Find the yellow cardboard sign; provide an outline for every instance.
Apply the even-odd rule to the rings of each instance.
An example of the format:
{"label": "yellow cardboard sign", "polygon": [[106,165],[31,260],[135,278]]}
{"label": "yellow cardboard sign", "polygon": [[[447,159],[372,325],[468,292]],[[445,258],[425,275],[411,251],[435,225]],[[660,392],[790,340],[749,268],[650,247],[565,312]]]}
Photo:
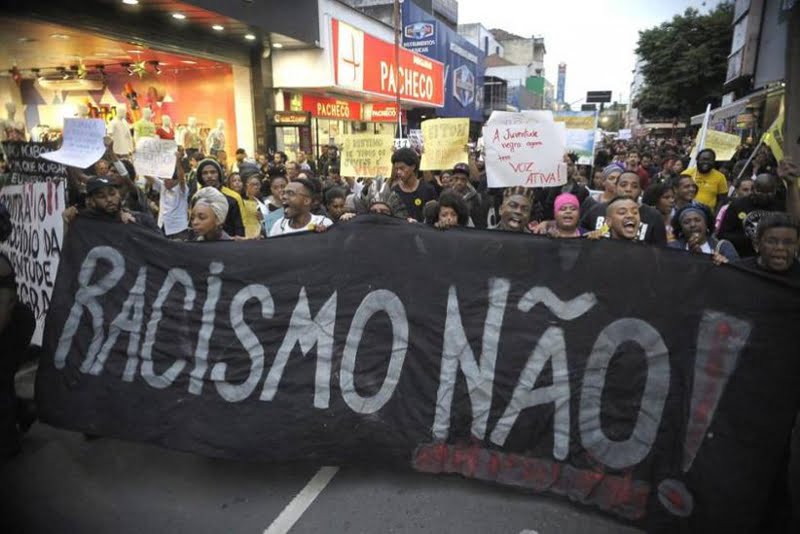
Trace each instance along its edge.
{"label": "yellow cardboard sign", "polygon": [[[737,149],[741,144],[741,140],[738,135],[730,134],[713,130],[708,130],[707,133],[704,148],[713,149],[716,155],[716,161],[727,161],[731,160]],[[696,160],[697,151],[700,141],[702,130],[698,132],[695,142],[695,145],[690,156],[692,160]]]}
{"label": "yellow cardboard sign", "polygon": [[391,177],[392,165],[391,160],[394,144],[394,135],[354,134],[342,135],[342,142],[340,172],[341,176],[350,177]]}
{"label": "yellow cardboard sign", "polygon": [[422,156],[420,170],[449,170],[459,163],[466,163],[468,159],[467,145],[469,138],[469,118],[449,118],[447,119],[434,119],[425,121],[421,124],[424,143],[424,150]]}

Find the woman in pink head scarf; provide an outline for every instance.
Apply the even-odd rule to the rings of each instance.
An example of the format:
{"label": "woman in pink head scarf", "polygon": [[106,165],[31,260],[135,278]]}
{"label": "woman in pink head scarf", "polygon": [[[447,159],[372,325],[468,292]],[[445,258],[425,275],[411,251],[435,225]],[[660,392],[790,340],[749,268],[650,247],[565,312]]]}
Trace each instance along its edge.
{"label": "woman in pink head scarf", "polygon": [[582,236],[583,232],[579,227],[580,215],[580,203],[577,197],[570,193],[563,193],[556,197],[554,204],[554,208],[555,224],[551,226],[549,233],[550,237],[557,238],[578,238]]}

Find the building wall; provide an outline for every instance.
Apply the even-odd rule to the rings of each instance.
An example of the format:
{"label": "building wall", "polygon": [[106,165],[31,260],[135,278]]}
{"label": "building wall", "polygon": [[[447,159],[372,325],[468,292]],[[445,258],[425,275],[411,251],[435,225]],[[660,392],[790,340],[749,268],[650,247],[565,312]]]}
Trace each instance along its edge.
{"label": "building wall", "polygon": [[473,23],[469,24],[460,24],[458,27],[458,33],[473,44],[483,50],[486,55],[493,55],[504,56],[504,47],[485,26],[479,23]]}
{"label": "building wall", "polygon": [[521,65],[531,66],[534,75],[544,75],[544,60],[545,50],[543,38],[531,38],[529,39],[517,39],[500,42],[504,48],[504,58],[516,64]]}
{"label": "building wall", "polygon": [[785,52],[787,45],[787,37],[788,23],[786,16],[781,16],[781,2],[775,1],[767,1],[765,5],[759,40],[753,88],[758,89],[771,83],[785,80]]}

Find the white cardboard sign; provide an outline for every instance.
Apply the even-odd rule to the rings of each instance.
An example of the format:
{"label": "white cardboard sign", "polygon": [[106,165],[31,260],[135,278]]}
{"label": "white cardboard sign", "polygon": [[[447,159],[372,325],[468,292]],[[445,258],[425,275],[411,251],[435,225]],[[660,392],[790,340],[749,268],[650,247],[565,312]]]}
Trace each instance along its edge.
{"label": "white cardboard sign", "polygon": [[64,120],[63,142],[61,148],[53,152],[41,154],[42,158],[65,165],[84,169],[90,167],[102,157],[106,150],[104,139],[106,132],[105,122],[101,119],[86,119],[68,118]]}
{"label": "white cardboard sign", "polygon": [[565,152],[565,132],[563,127],[543,117],[526,116],[522,114],[503,114],[495,119],[494,113],[483,129],[483,137],[485,145],[485,157],[488,187],[499,188],[518,186],[529,187],[551,187],[563,185],[567,179],[567,169],[563,159]]}
{"label": "white cardboard sign", "polygon": [[138,176],[150,176],[162,178],[172,178],[175,171],[177,146],[175,141],[149,137],[140,139],[137,143],[133,161],[136,172]]}

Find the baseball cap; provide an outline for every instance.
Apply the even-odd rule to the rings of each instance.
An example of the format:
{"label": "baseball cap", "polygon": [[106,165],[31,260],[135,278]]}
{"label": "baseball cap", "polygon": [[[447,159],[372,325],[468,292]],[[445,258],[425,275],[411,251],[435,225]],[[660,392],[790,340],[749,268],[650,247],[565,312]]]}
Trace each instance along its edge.
{"label": "baseball cap", "polygon": [[459,163],[454,166],[454,167],[451,174],[458,174],[456,173],[464,174],[468,176],[469,176],[470,172],[469,166],[465,163]]}
{"label": "baseball cap", "polygon": [[115,185],[112,181],[107,178],[101,177],[95,177],[89,179],[86,184],[86,191],[87,195],[91,195],[101,189],[105,187],[115,187]]}

